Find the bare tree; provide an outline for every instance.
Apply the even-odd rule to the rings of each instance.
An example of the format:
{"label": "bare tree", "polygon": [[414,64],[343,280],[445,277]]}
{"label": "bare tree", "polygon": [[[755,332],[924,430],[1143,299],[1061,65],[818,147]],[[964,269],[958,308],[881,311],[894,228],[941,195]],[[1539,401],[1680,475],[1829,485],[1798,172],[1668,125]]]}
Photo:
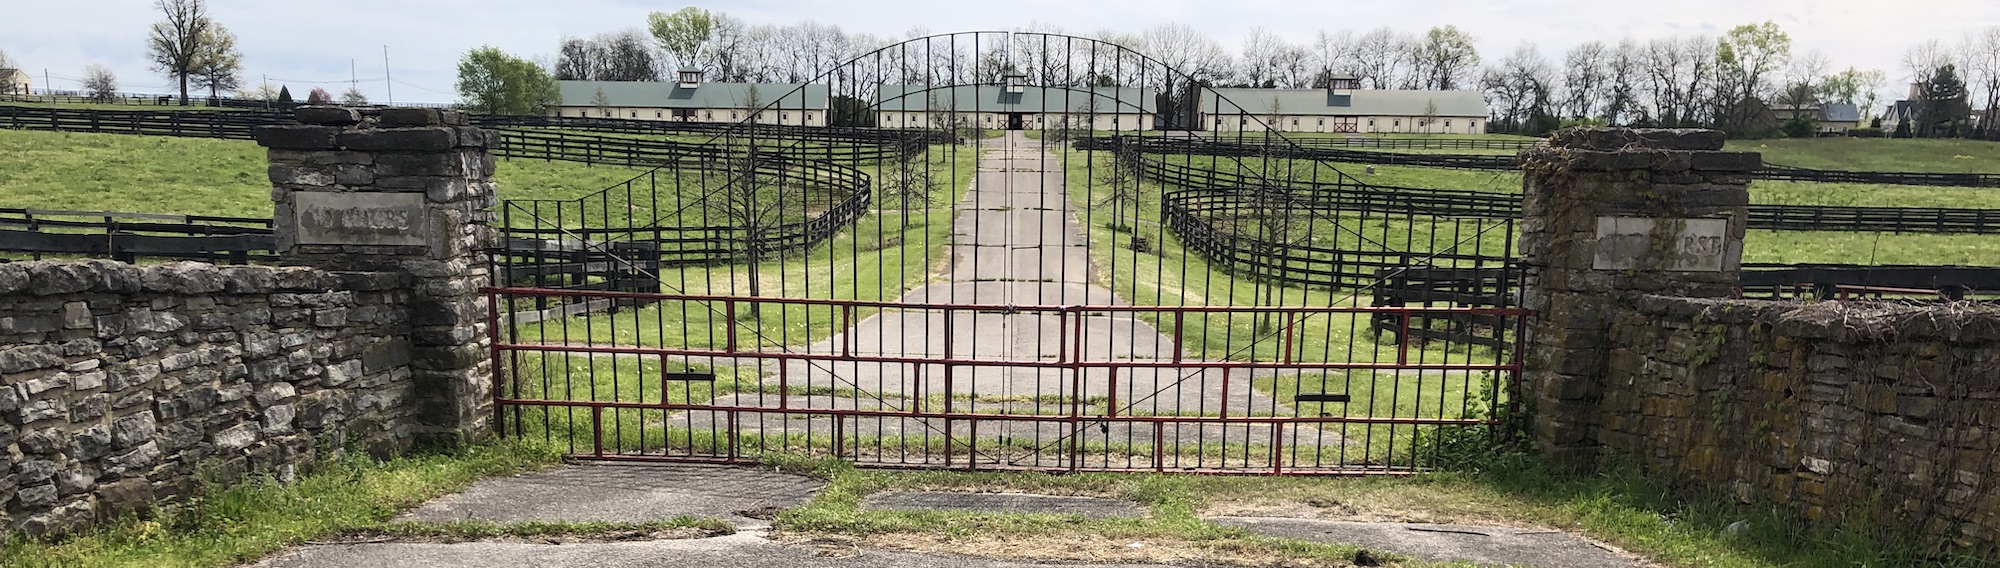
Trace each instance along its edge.
{"label": "bare tree", "polygon": [[1561,117],[1569,119],[1579,119],[1597,116],[1598,110],[1603,107],[1611,86],[1609,79],[1611,72],[1609,68],[1610,50],[1601,42],[1592,41],[1577,45],[1567,52],[1564,57],[1563,96],[1558,112]]}
{"label": "bare tree", "polygon": [[83,85],[83,89],[90,100],[101,102],[109,102],[117,98],[117,82],[115,77],[109,69],[99,64],[90,64],[85,69]]}
{"label": "bare tree", "polygon": [[1354,46],[1355,75],[1373,89],[1391,89],[1406,84],[1406,73],[1412,42],[1401,34],[1387,27],[1372,30],[1358,38]]}
{"label": "bare tree", "polygon": [[1784,88],[1778,93],[1777,102],[1797,108],[1811,107],[1821,103],[1829,68],[1831,63],[1823,52],[1813,51],[1802,57],[1795,58],[1786,69]]}
{"label": "bare tree", "polygon": [[1263,27],[1253,27],[1245,37],[1238,75],[1242,82],[1251,87],[1262,88],[1278,87],[1278,78],[1286,64],[1286,60],[1294,54],[1291,46],[1282,38]]}
{"label": "bare tree", "polygon": [[2000,26],[1993,26],[1968,34],[1964,44],[1965,74],[1978,108],[1983,109],[1980,120],[1974,127],[1981,138],[1994,139],[2000,132]]}
{"label": "bare tree", "polygon": [[343,105],[352,106],[363,106],[368,104],[368,100],[366,96],[355,87],[350,87],[341,97],[341,101]]}
{"label": "bare tree", "polygon": [[162,13],[164,19],[152,25],[148,41],[149,54],[154,69],[177,81],[182,106],[188,105],[188,85],[208,46],[205,42],[213,39],[210,28],[214,25],[207,14],[205,4],[200,0],[157,0],[155,5]]}
{"label": "bare tree", "polygon": [[1555,101],[1553,97],[1557,74],[1549,60],[1541,54],[1538,47],[1531,43],[1524,43],[1496,66],[1488,68],[1482,78],[1482,84],[1490,100],[1499,103],[1494,110],[1496,115],[1488,124],[1501,131],[1538,134],[1552,127],[1550,110]]}
{"label": "bare tree", "polygon": [[559,80],[627,81],[658,81],[661,75],[651,47],[645,35],[636,28],[620,32],[599,34],[591,38],[563,38],[553,67],[555,76]]}
{"label": "bare tree", "polygon": [[1639,88],[1638,84],[1643,76],[1642,65],[1644,51],[1637,42],[1628,39],[1620,42],[1605,60],[1607,88],[1604,93],[1604,105],[1602,117],[1607,124],[1631,124],[1636,116],[1644,114],[1644,110],[1638,99]]}
{"label": "bare tree", "polygon": [[1311,79],[1313,88],[1325,88],[1333,75],[1340,74],[1354,75],[1357,67],[1356,52],[1357,40],[1350,30],[1342,30],[1330,34],[1322,29],[1315,37],[1312,54],[1315,76]]}

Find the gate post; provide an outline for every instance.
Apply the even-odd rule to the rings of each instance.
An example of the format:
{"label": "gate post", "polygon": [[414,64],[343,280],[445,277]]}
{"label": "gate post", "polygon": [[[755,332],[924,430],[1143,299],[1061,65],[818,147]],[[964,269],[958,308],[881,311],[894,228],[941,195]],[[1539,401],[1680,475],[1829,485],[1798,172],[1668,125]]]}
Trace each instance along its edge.
{"label": "gate post", "polygon": [[309,106],[296,109],[297,125],[259,127],[254,134],[259,144],[269,149],[269,176],[274,188],[276,246],[282,262],[342,273],[388,273],[407,290],[409,300],[403,353],[384,354],[385,364],[409,366],[414,400],[401,401],[414,409],[413,437],[417,443],[450,446],[480,439],[494,427],[487,421],[492,403],[487,307],[479,292],[488,281],[488,267],[481,257],[488,237],[486,227],[496,196],[491,178],[495,164],[487,149],[489,133],[467,125],[460,112],[434,109],[389,109],[362,111],[350,108]]}
{"label": "gate post", "polygon": [[1618,417],[1602,416],[1597,407],[1614,381],[1607,331],[1621,309],[1642,294],[1665,294],[1692,297],[1727,297],[1736,294],[1747,218],[1749,175],[1762,167],[1759,153],[1723,152],[1724,133],[1712,130],[1589,128],[1558,131],[1543,145],[1521,152],[1524,171],[1524,214],[1520,245],[1526,268],[1524,306],[1538,312],[1531,326],[1523,371],[1536,443],[1552,462],[1570,470],[1597,467],[1598,425]]}

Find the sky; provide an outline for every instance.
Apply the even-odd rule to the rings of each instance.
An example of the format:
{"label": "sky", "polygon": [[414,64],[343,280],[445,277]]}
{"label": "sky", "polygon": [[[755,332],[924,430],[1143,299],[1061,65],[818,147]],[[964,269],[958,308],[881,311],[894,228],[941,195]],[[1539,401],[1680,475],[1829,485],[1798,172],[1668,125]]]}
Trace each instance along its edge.
{"label": "sky", "polygon": [[[1905,50],[1929,38],[1952,42],[1977,29],[2000,25],[2000,0],[1900,0],[1889,4],[1848,0],[1506,0],[1400,0],[1361,2],[1346,0],[1012,0],[1005,2],[914,0],[823,1],[753,0],[652,3],[623,0],[343,0],[336,2],[293,2],[262,0],[211,0],[210,15],[237,35],[247,84],[265,80],[286,85],[301,98],[315,85],[339,94],[357,77],[361,91],[375,101],[451,102],[457,58],[483,44],[528,57],[552,55],[560,38],[643,26],[647,12],[676,10],[687,5],[728,13],[752,24],[815,21],[852,31],[899,38],[916,26],[934,32],[1023,29],[1035,23],[1052,24],[1083,36],[1103,28],[1131,34],[1163,23],[1182,22],[1210,35],[1235,52],[1247,30],[1261,26],[1296,42],[1308,42],[1319,29],[1363,31],[1384,26],[1414,32],[1449,23],[1469,32],[1488,61],[1496,61],[1524,42],[1533,42],[1558,62],[1562,51],[1585,41],[1721,33],[1737,25],[1772,20],[1792,36],[1795,54],[1822,51],[1838,70],[1850,66],[1888,71],[1892,85],[1905,82],[1899,63]],[[126,92],[171,92],[172,81],[148,69],[144,42],[149,24],[160,18],[151,0],[0,1],[0,48],[43,87],[45,71],[55,89],[76,89],[86,64],[102,64],[114,72]]]}

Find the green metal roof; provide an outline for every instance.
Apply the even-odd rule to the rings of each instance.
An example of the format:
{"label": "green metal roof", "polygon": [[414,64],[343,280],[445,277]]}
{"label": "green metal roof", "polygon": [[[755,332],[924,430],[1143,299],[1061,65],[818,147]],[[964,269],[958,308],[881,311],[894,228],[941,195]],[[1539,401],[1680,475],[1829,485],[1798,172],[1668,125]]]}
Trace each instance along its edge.
{"label": "green metal roof", "polygon": [[828,108],[828,89],[826,85],[770,83],[702,83],[691,89],[680,88],[675,82],[628,81],[558,81],[563,106],[594,106],[600,88],[610,107],[662,108],[750,108],[753,98],[760,108],[777,104],[782,109],[823,110]]}
{"label": "green metal roof", "polygon": [[1295,115],[1366,116],[1424,116],[1430,104],[1436,104],[1436,116],[1469,117],[1487,117],[1489,112],[1481,93],[1476,91],[1364,90],[1349,91],[1349,106],[1335,106],[1337,96],[1324,89],[1274,89],[1218,88],[1204,94],[1203,110],[1211,114]]}
{"label": "green metal roof", "polygon": [[1155,113],[1156,101],[1152,90],[1124,87],[1071,88],[1026,86],[1021,93],[1007,93],[1001,85],[963,85],[943,87],[927,87],[923,85],[882,85],[878,98],[878,111],[917,112],[954,110],[958,112],[1041,113],[1081,113],[1093,110],[1100,113]]}

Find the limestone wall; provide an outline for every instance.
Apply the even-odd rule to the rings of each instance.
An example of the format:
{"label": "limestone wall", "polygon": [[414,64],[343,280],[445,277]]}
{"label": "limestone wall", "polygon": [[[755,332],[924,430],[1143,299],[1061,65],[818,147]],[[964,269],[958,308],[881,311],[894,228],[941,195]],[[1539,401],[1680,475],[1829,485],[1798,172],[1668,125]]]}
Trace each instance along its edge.
{"label": "limestone wall", "polygon": [[1786,504],[1815,520],[1865,522],[1869,527],[1916,531],[1940,544],[1975,546],[2000,544],[2000,365],[2000,309],[1829,302],[1815,304],[1645,296],[1614,315],[1609,342],[1610,361],[1597,414],[1596,441],[1610,453],[1677,479],[1732,494],[1743,501]]}
{"label": "limestone wall", "polygon": [[40,534],[70,530],[90,521],[178,501],[194,493],[203,474],[231,481],[252,470],[288,478],[328,449],[356,444],[382,454],[407,447],[412,413],[409,289],[405,275],[390,273],[330,273],[315,269],[182,263],[142,266],[106,261],[0,263],[0,527]]}

